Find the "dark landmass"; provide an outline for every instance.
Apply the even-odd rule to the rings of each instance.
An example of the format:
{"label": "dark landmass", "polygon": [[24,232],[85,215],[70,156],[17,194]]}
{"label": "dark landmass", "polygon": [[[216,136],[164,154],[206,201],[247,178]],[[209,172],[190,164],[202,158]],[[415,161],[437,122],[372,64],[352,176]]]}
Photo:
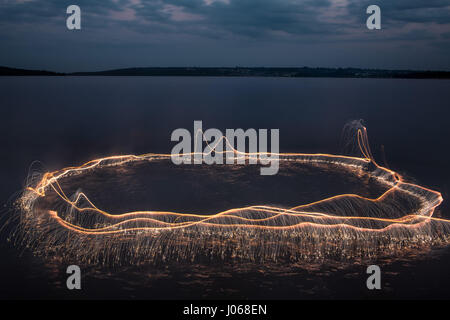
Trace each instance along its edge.
{"label": "dark landmass", "polygon": [[60,75],[64,75],[63,73],[59,73],[47,71],[39,70],[32,70],[20,69],[5,67],[0,66],[0,76],[49,76],[56,75],[54,76]]}
{"label": "dark landmass", "polygon": [[59,73],[46,71],[27,70],[3,67],[0,67],[0,76],[107,76],[200,76],[223,77],[313,77],[336,78],[394,78],[417,79],[450,79],[450,71],[426,71],[404,70],[365,69],[353,68],[312,68],[308,67],[290,68],[255,67],[256,68],[238,67],[231,68],[227,67],[166,67],[132,68],[92,72]]}

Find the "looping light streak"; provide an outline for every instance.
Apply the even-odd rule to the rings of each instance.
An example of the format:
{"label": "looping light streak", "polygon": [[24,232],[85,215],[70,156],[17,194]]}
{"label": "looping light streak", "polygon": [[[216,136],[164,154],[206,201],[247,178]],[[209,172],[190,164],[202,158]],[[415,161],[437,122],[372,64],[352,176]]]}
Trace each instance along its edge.
{"label": "looping light streak", "polygon": [[[318,201],[289,208],[261,205],[237,208],[211,214],[158,211],[136,211],[113,214],[99,208],[81,191],[71,198],[62,189],[60,181],[74,175],[88,175],[94,169],[143,161],[170,160],[171,154],[119,155],[92,160],[81,165],[43,174],[40,180],[29,185],[18,202],[21,208],[20,239],[38,252],[55,250],[63,254],[73,254],[87,261],[113,261],[117,263],[125,259],[140,261],[156,259],[192,259],[202,251],[208,254],[224,257],[228,256],[254,260],[277,259],[288,256],[291,260],[334,255],[349,257],[375,254],[381,247],[385,251],[402,250],[406,247],[437,243],[448,243],[450,232],[450,221],[433,217],[433,213],[443,200],[439,192],[406,181],[397,173],[376,163],[370,150],[366,127],[361,127],[356,132],[357,143],[363,157],[326,154],[278,153],[279,161],[291,161],[310,164],[332,164],[350,172],[362,171],[386,187],[386,191],[373,199],[354,194],[341,194]],[[64,206],[44,210],[38,206],[39,201],[46,198],[51,191]],[[233,149],[221,152],[236,159],[240,157],[248,159],[262,155],[258,153],[246,153]],[[210,154],[221,141],[212,146],[208,145]],[[197,153],[188,153],[181,156],[192,156]],[[360,252],[355,252],[355,246],[360,248]],[[87,214],[90,224],[86,225]]]}

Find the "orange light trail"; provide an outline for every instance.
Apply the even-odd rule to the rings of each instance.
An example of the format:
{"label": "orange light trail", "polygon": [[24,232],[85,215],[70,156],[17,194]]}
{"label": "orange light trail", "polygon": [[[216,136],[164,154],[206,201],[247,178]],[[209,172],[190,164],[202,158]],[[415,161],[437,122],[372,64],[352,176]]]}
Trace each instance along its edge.
{"label": "orange light trail", "polygon": [[[376,163],[370,150],[366,127],[360,127],[356,132],[357,143],[363,157],[326,154],[278,153],[278,161],[313,164],[332,164],[352,172],[362,171],[387,188],[379,197],[370,198],[355,194],[340,194],[317,201],[288,208],[260,205],[235,208],[210,214],[162,211],[136,211],[113,214],[97,207],[82,191],[69,198],[59,183],[65,178],[87,174],[95,169],[143,161],[170,160],[171,154],[153,154],[112,156],[89,161],[81,165],[46,173],[36,182],[30,184],[18,201],[21,210],[19,234],[20,241],[39,252],[55,250],[63,254],[74,255],[87,261],[112,261],[117,264],[126,259],[140,261],[159,258],[191,259],[202,251],[213,252],[220,256],[229,255],[251,260],[278,259],[282,256],[288,256],[294,260],[315,256],[322,257],[340,252],[340,256],[353,257],[355,244],[360,246],[365,254],[370,255],[382,248],[384,252],[396,252],[406,247],[448,242],[450,233],[450,220],[433,217],[436,208],[444,201],[439,192],[406,181],[397,173]],[[46,198],[52,192],[62,204],[57,208],[40,209],[39,201]],[[240,152],[231,146],[232,151],[221,151],[225,156],[242,157],[247,160],[262,154]],[[222,140],[230,144],[225,136],[201,155],[210,154]],[[199,153],[192,152],[181,156],[192,156]]]}

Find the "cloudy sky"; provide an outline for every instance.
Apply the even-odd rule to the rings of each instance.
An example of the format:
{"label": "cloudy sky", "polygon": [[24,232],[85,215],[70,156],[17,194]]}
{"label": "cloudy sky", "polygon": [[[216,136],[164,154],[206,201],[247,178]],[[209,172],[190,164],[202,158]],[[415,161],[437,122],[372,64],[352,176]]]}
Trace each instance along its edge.
{"label": "cloudy sky", "polygon": [[[0,65],[23,68],[46,69],[57,71],[82,71],[141,66],[292,66],[355,67],[373,68],[450,70],[450,0],[208,0],[0,0]],[[73,3],[81,7],[82,14],[82,31],[69,31],[66,27],[66,8]],[[372,4],[380,5],[382,17],[382,30],[368,30],[365,25],[367,17],[366,8]]]}

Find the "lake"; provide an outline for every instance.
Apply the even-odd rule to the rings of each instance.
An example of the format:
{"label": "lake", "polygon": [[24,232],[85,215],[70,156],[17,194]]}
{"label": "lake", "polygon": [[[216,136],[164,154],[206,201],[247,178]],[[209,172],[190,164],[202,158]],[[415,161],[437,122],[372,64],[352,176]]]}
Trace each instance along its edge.
{"label": "lake", "polygon": [[[203,120],[203,128],[217,128],[223,132],[228,128],[280,129],[280,152],[329,153],[342,154],[341,135],[344,125],[351,120],[363,118],[374,155],[379,163],[390,167],[422,186],[441,192],[444,200],[435,215],[450,218],[450,208],[447,203],[450,196],[449,142],[450,130],[450,80],[266,78],[154,77],[0,77],[0,144],[3,148],[0,164],[0,201],[4,206],[4,214],[23,187],[31,164],[35,161],[47,172],[105,156],[122,154],[169,153],[174,144],[170,139],[171,132],[177,128],[192,130],[194,120]],[[0,246],[2,261],[0,268],[0,298],[147,298],[151,299],[206,298],[290,299],[313,298],[450,298],[450,278],[447,271],[450,264],[450,248],[434,248],[405,257],[374,260],[382,269],[382,290],[373,292],[366,289],[366,264],[358,261],[351,264],[267,265],[244,263],[237,265],[230,261],[221,264],[175,263],[162,266],[134,266],[107,268],[93,265],[83,270],[83,289],[76,293],[65,288],[67,262],[34,257],[29,251],[15,247],[2,236]]]}

